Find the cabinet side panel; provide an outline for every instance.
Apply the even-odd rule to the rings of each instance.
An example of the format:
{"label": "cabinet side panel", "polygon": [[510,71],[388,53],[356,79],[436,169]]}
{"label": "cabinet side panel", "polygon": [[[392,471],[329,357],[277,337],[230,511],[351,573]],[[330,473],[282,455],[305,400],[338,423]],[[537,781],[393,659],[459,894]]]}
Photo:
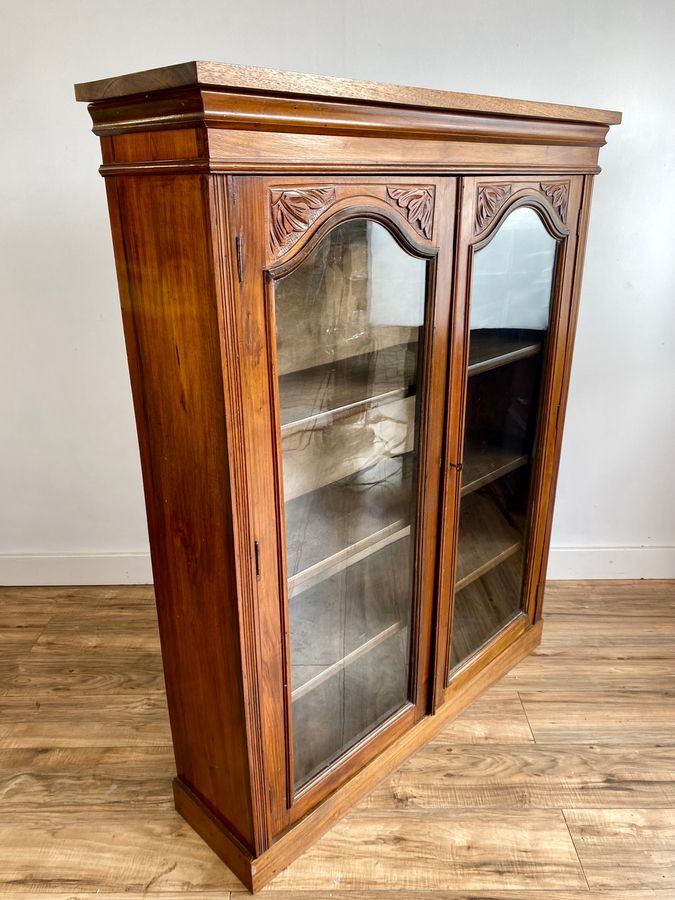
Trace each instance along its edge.
{"label": "cabinet side panel", "polygon": [[558,397],[558,412],[553,443],[553,460],[550,481],[546,520],[544,526],[543,550],[537,579],[537,589],[533,604],[533,621],[539,620],[542,614],[557,484],[560,462],[563,432],[570,382],[572,359],[575,340],[589,221],[594,179],[591,174],[573,179],[579,192],[578,207],[576,211],[576,241],[571,248],[568,266],[568,278],[570,282],[570,292],[569,311],[564,339],[564,360],[561,376],[561,385]]}
{"label": "cabinet side panel", "polygon": [[245,846],[254,847],[237,607],[237,589],[225,414],[206,180],[198,175],[111,177],[107,185],[125,333],[139,439],[165,677],[178,776]]}

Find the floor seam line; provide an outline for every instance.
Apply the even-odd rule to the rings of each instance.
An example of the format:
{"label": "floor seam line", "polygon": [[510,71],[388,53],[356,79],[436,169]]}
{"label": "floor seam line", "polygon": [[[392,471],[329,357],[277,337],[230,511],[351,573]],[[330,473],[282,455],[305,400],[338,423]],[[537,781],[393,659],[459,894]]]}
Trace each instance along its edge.
{"label": "floor seam line", "polygon": [[522,698],[520,690],[515,690],[522,710],[525,717],[528,728],[534,744],[538,744],[537,740]]}
{"label": "floor seam line", "polygon": [[582,862],[567,819],[564,808],[560,808],[560,811],[571,842],[582,873],[589,893],[592,892],[585,869]]}

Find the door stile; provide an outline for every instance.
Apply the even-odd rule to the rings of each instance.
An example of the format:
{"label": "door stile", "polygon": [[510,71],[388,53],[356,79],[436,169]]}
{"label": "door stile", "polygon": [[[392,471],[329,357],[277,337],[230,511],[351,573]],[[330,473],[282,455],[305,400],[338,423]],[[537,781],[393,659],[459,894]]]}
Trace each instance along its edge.
{"label": "door stile", "polygon": [[283,697],[284,675],[280,636],[279,584],[276,567],[275,490],[273,449],[275,436],[274,423],[270,421],[270,369],[265,337],[264,280],[252,274],[263,272],[265,248],[259,237],[263,227],[264,211],[261,201],[261,178],[257,176],[238,177],[216,175],[211,178],[228,180],[228,210],[230,226],[227,245],[222,252],[230,261],[233,303],[230,312],[236,334],[236,345],[225,358],[229,367],[239,371],[241,382],[240,394],[239,429],[246,471],[246,496],[239,497],[239,505],[246,508],[248,531],[242,548],[243,564],[252,572],[252,591],[242,595],[241,603],[248,605],[248,615],[255,623],[255,667],[250,667],[248,685],[259,710],[260,742],[257,750],[260,761],[259,803],[264,805],[268,844],[286,805],[278,801],[285,779],[285,760],[275,736],[284,724],[283,707],[277,699]]}
{"label": "door stile", "polygon": [[[437,602],[437,589],[439,574],[439,536],[442,530],[441,518],[443,514],[441,499],[445,445],[445,409],[442,418],[436,417],[437,428],[427,419],[420,423],[426,454],[421,470],[424,474],[423,488],[420,493],[423,508],[418,529],[420,548],[417,558],[422,560],[421,570],[427,576],[427,583],[420,585],[419,598],[429,598],[428,602],[417,604],[419,622],[415,647],[417,654],[415,697],[417,721],[433,708],[434,684],[434,664],[440,612]],[[427,374],[425,379],[426,395],[423,409],[427,411],[445,406],[445,396],[455,388],[448,381],[448,369],[450,357],[453,269],[458,178],[444,177],[437,180],[437,204],[435,214],[436,229],[435,240],[438,247],[438,254],[434,268],[434,282],[430,302],[432,306],[432,321],[425,360]]]}
{"label": "door stile", "polygon": [[[242,672],[244,684],[245,724],[247,741],[251,797],[257,854],[264,851],[270,844],[269,805],[267,792],[259,674],[261,670],[255,556],[249,550],[256,545],[254,534],[251,529],[249,498],[251,489],[251,470],[246,457],[246,442],[244,438],[243,401],[243,384],[239,366],[223,366],[225,415],[232,480],[232,513],[237,579],[239,586],[237,593]],[[216,284],[215,294],[219,320],[219,332],[223,361],[238,358],[240,341],[235,310],[235,300],[237,293],[237,253],[232,253],[229,200],[233,197],[231,178],[215,175],[206,180],[213,238],[214,275]]]}
{"label": "door stile", "polygon": [[453,224],[454,257],[451,266],[452,275],[448,295],[450,299],[450,315],[447,395],[441,489],[442,493],[437,584],[437,625],[435,637],[432,706],[433,712],[443,701],[446,685],[454,595],[456,547],[456,525],[459,515],[463,450],[464,417],[468,344],[468,295],[471,276],[470,268],[471,257],[464,249],[465,235],[470,235],[473,212],[472,196],[475,178],[458,179],[456,215]]}

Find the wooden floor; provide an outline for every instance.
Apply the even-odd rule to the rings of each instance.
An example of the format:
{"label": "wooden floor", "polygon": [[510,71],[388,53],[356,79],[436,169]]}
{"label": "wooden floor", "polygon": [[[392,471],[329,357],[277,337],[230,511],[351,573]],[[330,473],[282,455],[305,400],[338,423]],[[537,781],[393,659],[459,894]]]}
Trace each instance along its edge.
{"label": "wooden floor", "polygon": [[[366,900],[470,900],[568,900],[592,896],[608,900],[675,900],[675,582],[580,582],[552,584],[548,590],[543,645],[376,790],[264,891],[278,900]],[[1,589],[0,594],[0,897],[85,898],[138,900],[141,896],[224,898],[244,889],[173,810],[170,787],[173,768],[151,588]]]}

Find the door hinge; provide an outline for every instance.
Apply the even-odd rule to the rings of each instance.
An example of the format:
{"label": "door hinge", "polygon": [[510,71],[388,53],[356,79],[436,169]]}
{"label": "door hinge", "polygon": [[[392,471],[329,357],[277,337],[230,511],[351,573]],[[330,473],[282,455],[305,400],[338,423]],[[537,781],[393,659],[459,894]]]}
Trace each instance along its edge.
{"label": "door hinge", "polygon": [[235,235],[235,248],[236,254],[237,272],[238,280],[240,284],[243,282],[242,251],[241,250],[241,240],[239,235]]}
{"label": "door hinge", "polygon": [[260,578],[260,548],[259,543],[256,539],[254,542],[254,559],[256,578]]}

